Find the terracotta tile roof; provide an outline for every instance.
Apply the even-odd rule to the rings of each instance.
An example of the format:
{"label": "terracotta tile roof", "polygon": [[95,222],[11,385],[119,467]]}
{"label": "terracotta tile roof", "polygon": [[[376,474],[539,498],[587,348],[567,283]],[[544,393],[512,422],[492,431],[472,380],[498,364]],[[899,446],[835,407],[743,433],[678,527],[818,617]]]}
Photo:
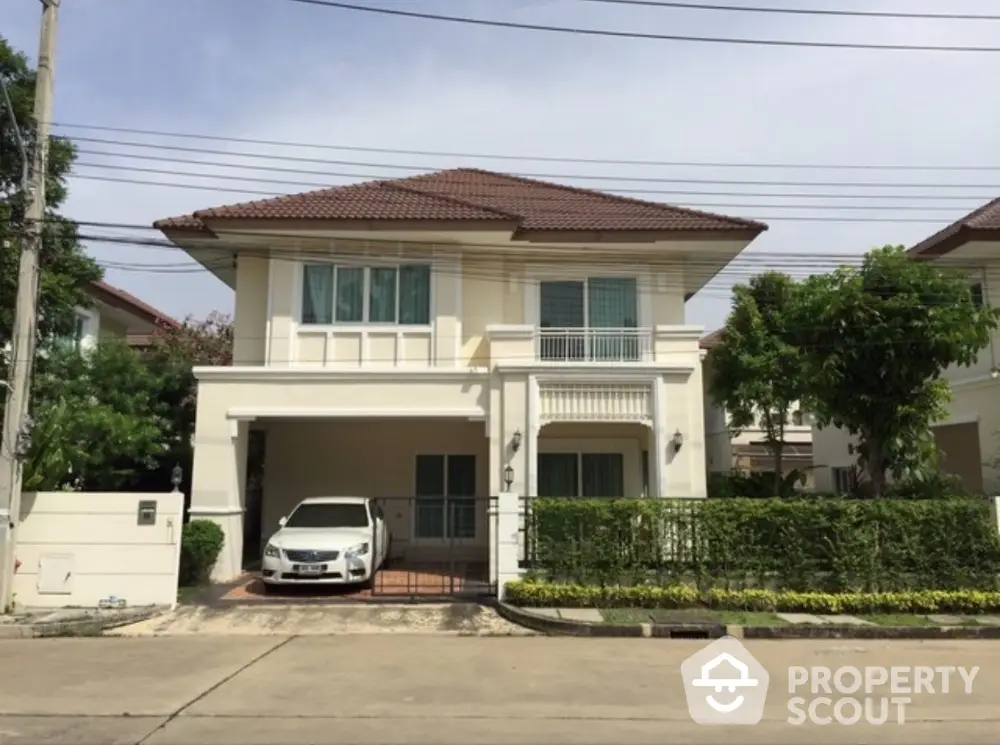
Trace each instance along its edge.
{"label": "terracotta tile roof", "polygon": [[115,287],[103,281],[97,281],[90,283],[102,300],[111,300],[115,305],[141,317],[145,317],[149,322],[172,328],[179,328],[181,323],[151,306],[125,290]]}
{"label": "terracotta tile roof", "polygon": [[1000,197],[980,207],[954,223],[917,244],[909,250],[909,254],[929,257],[943,255],[970,241],[979,239],[992,240],[1000,240]]}
{"label": "terracotta tile roof", "polygon": [[517,231],[640,231],[663,232],[737,231],[758,233],[767,229],[762,223],[477,169],[454,169],[388,181],[376,181],[208,209],[154,223],[158,229],[205,230],[204,221],[216,219],[263,220],[386,221],[482,221],[508,224]]}
{"label": "terracotta tile roof", "polygon": [[700,340],[700,347],[703,349],[710,349],[721,341],[724,333],[724,328],[720,328],[704,336]]}

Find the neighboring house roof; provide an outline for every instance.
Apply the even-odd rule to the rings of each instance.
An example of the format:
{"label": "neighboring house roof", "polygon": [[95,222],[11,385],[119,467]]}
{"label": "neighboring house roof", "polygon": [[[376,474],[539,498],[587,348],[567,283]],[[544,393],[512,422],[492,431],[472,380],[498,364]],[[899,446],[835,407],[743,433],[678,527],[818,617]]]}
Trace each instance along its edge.
{"label": "neighboring house roof", "polygon": [[724,328],[721,328],[702,337],[700,341],[700,347],[703,349],[710,349],[721,341],[724,333]]}
{"label": "neighboring house roof", "polygon": [[178,328],[182,325],[179,321],[156,309],[126,291],[101,281],[91,282],[91,293],[98,300],[142,319],[149,323],[170,328]]}
{"label": "neighboring house roof", "polygon": [[154,227],[164,230],[207,232],[205,220],[281,220],[423,222],[459,222],[513,229],[516,235],[550,231],[722,232],[759,234],[768,228],[762,223],[489,171],[477,169],[461,168],[390,180],[374,181],[213,208],[155,222]]}
{"label": "neighboring house roof", "polygon": [[959,220],[912,247],[908,252],[912,256],[934,257],[944,255],[964,244],[974,240],[1000,240],[1000,197],[980,207]]}

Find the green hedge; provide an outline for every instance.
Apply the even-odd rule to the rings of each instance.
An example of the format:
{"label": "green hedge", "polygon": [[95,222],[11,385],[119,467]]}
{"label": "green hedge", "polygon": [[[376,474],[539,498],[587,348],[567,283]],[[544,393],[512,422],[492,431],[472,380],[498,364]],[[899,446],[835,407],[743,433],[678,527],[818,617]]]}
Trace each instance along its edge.
{"label": "green hedge", "polygon": [[987,498],[960,497],[936,500],[758,499],[690,500],[652,499],[530,499],[526,522],[526,567],[533,577],[589,585],[656,585],[693,584],[703,589],[711,587],[833,592],[894,592],[915,589],[1000,589],[1000,538]]}
{"label": "green hedge", "polygon": [[717,588],[702,590],[690,585],[656,586],[610,586],[606,587],[518,580],[506,584],[505,602],[523,607],[655,608],[660,609],[709,608],[721,610],[779,612],[799,612],[819,614],[934,613],[980,614],[1000,611],[1000,592],[969,590],[922,590],[881,593],[832,593],[781,591],[756,589],[732,590]]}
{"label": "green hedge", "polygon": [[181,539],[179,582],[180,586],[196,586],[207,582],[224,544],[224,532],[216,522],[209,520],[197,519],[191,521],[184,526]]}

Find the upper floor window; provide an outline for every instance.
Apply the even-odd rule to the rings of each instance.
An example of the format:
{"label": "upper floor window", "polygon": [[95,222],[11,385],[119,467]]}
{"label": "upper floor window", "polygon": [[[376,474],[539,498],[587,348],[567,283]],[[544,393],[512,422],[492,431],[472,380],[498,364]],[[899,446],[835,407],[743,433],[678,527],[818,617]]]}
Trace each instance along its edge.
{"label": "upper floor window", "polygon": [[637,283],[635,278],[595,278],[575,281],[541,281],[540,286],[540,314],[539,325],[543,328],[588,328],[615,329],[636,328],[638,314]]}
{"label": "upper floor window", "polygon": [[805,418],[803,412],[800,410],[795,410],[792,414],[792,424],[795,426],[803,426],[805,423]]}
{"label": "upper floor window", "polygon": [[87,334],[88,317],[82,313],[77,312],[74,317],[74,321],[72,329],[69,333],[62,335],[57,339],[57,343],[65,347],[78,350],[82,347],[83,341]]}
{"label": "upper floor window", "polygon": [[982,283],[977,282],[970,286],[972,301],[975,307],[980,308],[984,307],[984,295]]}
{"label": "upper floor window", "polygon": [[302,324],[321,324],[341,323],[426,325],[430,323],[430,266],[426,264],[407,264],[396,266],[359,267],[328,264],[308,264],[303,267]]}

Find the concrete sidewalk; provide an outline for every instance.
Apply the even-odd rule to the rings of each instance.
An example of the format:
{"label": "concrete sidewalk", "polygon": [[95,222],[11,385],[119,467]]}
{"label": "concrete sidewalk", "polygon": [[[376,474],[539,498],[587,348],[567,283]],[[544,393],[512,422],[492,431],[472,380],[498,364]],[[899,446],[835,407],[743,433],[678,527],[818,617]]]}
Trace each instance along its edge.
{"label": "concrete sidewalk", "polygon": [[[995,743],[1000,717],[1000,642],[885,642],[751,641],[746,645],[771,672],[772,682],[765,722],[749,728],[705,728],[689,723],[679,670],[680,662],[704,645],[700,642],[529,637],[482,638],[427,635],[288,637],[269,636],[60,639],[0,642],[0,742],[4,745],[142,743],[149,745],[337,744],[378,745],[662,745],[667,742],[705,745],[860,744]],[[905,726],[787,726],[787,665],[857,666],[980,665],[973,694],[914,695]]]}

